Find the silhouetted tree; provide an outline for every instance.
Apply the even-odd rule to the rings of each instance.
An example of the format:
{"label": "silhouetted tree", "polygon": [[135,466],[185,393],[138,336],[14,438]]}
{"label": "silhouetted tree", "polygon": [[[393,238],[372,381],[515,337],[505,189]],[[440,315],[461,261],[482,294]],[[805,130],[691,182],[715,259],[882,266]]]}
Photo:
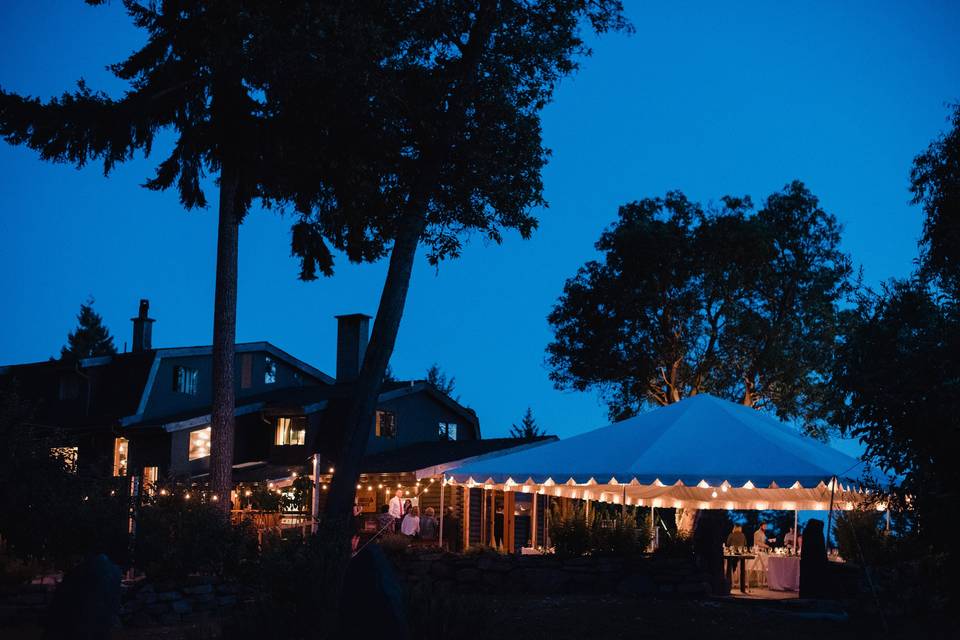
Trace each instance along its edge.
{"label": "silhouetted tree", "polygon": [[[541,172],[548,155],[541,138],[540,113],[560,79],[576,69],[576,58],[589,52],[580,33],[584,25],[596,32],[626,28],[619,0],[537,0],[530,2],[479,0],[468,2],[413,2],[347,3],[347,10],[361,13],[358,18],[328,25],[323,15],[298,17],[283,66],[299,73],[283,83],[266,82],[276,92],[268,96],[286,153],[277,155],[272,197],[301,214],[293,230],[292,249],[302,260],[301,277],[332,273],[334,249],[343,250],[351,261],[389,257],[387,272],[363,365],[343,413],[343,441],[321,523],[323,534],[340,552],[330,554],[323,601],[336,604],[346,565],[350,512],[382,381],[396,341],[417,249],[424,244],[431,264],[460,253],[462,236],[470,231],[499,243],[505,229],[515,229],[526,239],[537,225],[530,209],[543,204]],[[330,80],[332,61],[353,72],[349,79]],[[331,53],[330,32],[349,31],[340,48]]]}
{"label": "silhouetted tree", "polygon": [[116,354],[116,349],[113,343],[113,339],[103,322],[101,316],[93,310],[94,298],[89,298],[86,303],[81,304],[80,311],[77,317],[77,328],[67,336],[67,345],[61,348],[61,359],[66,359],[78,360],[84,358]]}
{"label": "silhouetted tree", "polygon": [[449,376],[435,363],[428,368],[426,375],[426,381],[440,391],[449,397],[454,398],[453,394],[455,389],[455,384],[456,380],[454,376]]}
{"label": "silhouetted tree", "polygon": [[543,429],[537,425],[530,407],[528,407],[519,425],[515,424],[511,424],[511,437],[520,439],[531,440],[544,435]]}
{"label": "silhouetted tree", "polygon": [[596,245],[604,258],[586,263],[567,284],[549,319],[556,336],[547,349],[552,379],[558,388],[597,389],[603,394],[613,420],[633,415],[649,405],[666,405],[705,391],[752,406],[773,408],[782,418],[801,419],[810,431],[818,431],[825,411],[825,377],[829,374],[839,315],[838,305],[849,288],[850,260],[839,248],[840,228],[834,216],[822,210],[816,197],[798,181],[769,196],[755,214],[750,198],[723,197],[721,205],[705,209],[677,192],[620,206],[618,221],[604,232]]}
{"label": "silhouetted tree", "polygon": [[[229,510],[233,453],[234,397],[234,357],[239,226],[257,190],[258,168],[263,158],[262,125],[262,106],[253,95],[255,78],[266,74],[253,72],[251,51],[264,40],[251,37],[264,27],[266,4],[229,0],[202,2],[171,1],[159,3],[124,0],[123,4],[135,26],[147,32],[147,43],[123,61],[108,68],[130,87],[119,100],[91,90],[80,80],[77,90],[43,104],[37,99],[0,91],[0,133],[10,144],[22,144],[40,152],[41,159],[80,165],[101,158],[106,173],[141,150],[148,155],[159,131],[175,132],[172,153],[157,165],[155,176],[143,185],[155,191],[175,187],[185,208],[207,207],[207,200],[200,182],[207,173],[218,174],[219,210],[213,332],[213,390],[211,418],[211,489],[220,496],[221,509]],[[259,61],[271,60],[269,55],[260,55]],[[102,0],[88,0],[88,4],[102,4]]]}
{"label": "silhouetted tree", "polygon": [[922,205],[925,215],[921,248],[921,260],[925,274],[935,276],[942,288],[949,291],[954,300],[960,300],[960,104],[953,106],[950,120],[952,128],[945,134],[932,141],[926,150],[915,158],[911,174],[911,189],[914,203]]}

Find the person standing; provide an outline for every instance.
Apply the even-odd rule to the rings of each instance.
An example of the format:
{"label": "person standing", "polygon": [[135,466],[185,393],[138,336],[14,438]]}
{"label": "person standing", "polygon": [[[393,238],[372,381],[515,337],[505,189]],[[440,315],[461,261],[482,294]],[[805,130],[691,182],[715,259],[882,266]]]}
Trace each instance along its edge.
{"label": "person standing", "polygon": [[420,532],[420,520],[418,507],[412,506],[407,514],[403,518],[401,526],[401,532],[402,534],[412,538],[417,536]]}
{"label": "person standing", "polygon": [[420,538],[427,544],[431,545],[435,543],[437,538],[438,523],[435,517],[435,511],[431,506],[425,509],[424,515],[420,516]]}
{"label": "person standing", "polygon": [[726,546],[733,548],[742,548],[746,547],[746,539],[742,531],[741,525],[734,525],[733,529],[726,539]]}
{"label": "person standing", "polygon": [[398,488],[389,502],[389,514],[394,518],[394,530],[399,533],[401,526],[401,521],[404,515],[403,500],[404,493],[402,489]]}
{"label": "person standing", "polygon": [[448,550],[455,553],[460,550],[460,524],[459,519],[455,516],[453,507],[447,506],[443,518],[443,530],[444,544]]}
{"label": "person standing", "polygon": [[758,529],[754,532],[753,543],[753,548],[754,552],[762,552],[767,551],[771,548],[768,543],[773,539],[768,538],[766,532],[767,523],[760,523]]}

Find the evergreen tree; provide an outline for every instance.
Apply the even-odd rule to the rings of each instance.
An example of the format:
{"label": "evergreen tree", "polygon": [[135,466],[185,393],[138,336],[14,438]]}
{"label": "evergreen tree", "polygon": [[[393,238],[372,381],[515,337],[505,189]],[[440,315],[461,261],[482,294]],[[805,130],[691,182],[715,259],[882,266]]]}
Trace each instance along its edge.
{"label": "evergreen tree", "polygon": [[514,424],[511,427],[511,436],[518,439],[531,440],[544,435],[544,431],[536,422],[532,413],[532,409],[528,407],[521,421],[520,425]]}
{"label": "evergreen tree", "polygon": [[84,358],[116,354],[113,338],[104,324],[100,315],[93,310],[94,298],[89,298],[86,303],[81,304],[80,311],[77,317],[77,328],[68,334],[67,344],[61,348],[61,360],[78,360]]}
{"label": "evergreen tree", "polygon": [[426,375],[426,381],[433,386],[439,391],[452,398],[459,401],[459,396],[455,399],[453,395],[455,388],[456,379],[452,376],[448,377],[446,373],[442,371],[438,364],[435,363],[428,368]]}
{"label": "evergreen tree", "polygon": [[[103,160],[105,174],[140,151],[149,155],[156,135],[162,131],[174,132],[172,151],[143,186],[153,190],[176,188],[185,209],[205,208],[208,202],[200,183],[207,174],[218,175],[219,200],[213,340],[211,487],[225,513],[229,509],[234,435],[234,365],[239,227],[257,191],[264,160],[263,113],[257,81],[265,72],[253,69],[253,59],[275,65],[271,52],[259,50],[271,40],[262,35],[271,5],[239,0],[148,2],[122,0],[133,25],[147,32],[147,43],[123,61],[108,67],[128,88],[119,99],[89,89],[81,79],[76,90],[46,102],[0,90],[0,135],[9,143],[36,149],[44,160],[82,165],[93,160]],[[91,5],[103,4],[104,0],[86,0]]]}

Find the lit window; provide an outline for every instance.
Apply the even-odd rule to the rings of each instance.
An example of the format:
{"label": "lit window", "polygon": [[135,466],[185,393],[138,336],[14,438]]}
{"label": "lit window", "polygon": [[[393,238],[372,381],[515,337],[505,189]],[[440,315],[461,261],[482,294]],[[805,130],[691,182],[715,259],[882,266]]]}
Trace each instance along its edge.
{"label": "lit window", "polygon": [[129,441],[125,438],[120,437],[115,438],[113,462],[113,476],[126,476],[128,467]]}
{"label": "lit window", "polygon": [[59,447],[50,449],[50,453],[52,457],[61,461],[64,465],[64,469],[72,473],[76,473],[78,456],[78,447]]}
{"label": "lit window", "polygon": [[457,440],[457,423],[441,422],[440,421],[438,430],[439,440]]}
{"label": "lit window", "polygon": [[304,417],[278,417],[276,424],[276,432],[275,445],[304,445],[306,434],[306,421]]}
{"label": "lit window", "polygon": [[211,427],[206,428],[190,432],[189,448],[188,451],[188,458],[190,461],[210,456]]}
{"label": "lit window", "polygon": [[159,470],[158,466],[146,466],[143,471],[143,478],[144,490],[150,495],[152,495],[158,482]]}
{"label": "lit window", "polygon": [[265,357],[264,376],[264,384],[272,384],[276,382],[276,363],[270,356]]}
{"label": "lit window", "polygon": [[192,395],[197,395],[198,373],[197,369],[181,366],[175,366],[173,372],[173,390],[177,392]]}
{"label": "lit window", "polygon": [[395,413],[387,411],[377,411],[376,416],[375,433],[376,437],[389,438],[395,437],[397,432],[396,418]]}

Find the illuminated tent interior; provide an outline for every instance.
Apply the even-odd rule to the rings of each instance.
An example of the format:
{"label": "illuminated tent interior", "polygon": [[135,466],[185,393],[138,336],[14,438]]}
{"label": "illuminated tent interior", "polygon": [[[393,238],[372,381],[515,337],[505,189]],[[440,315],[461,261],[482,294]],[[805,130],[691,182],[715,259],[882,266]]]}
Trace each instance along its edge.
{"label": "illuminated tent interior", "polygon": [[445,472],[446,483],[618,504],[671,508],[812,510],[851,509],[866,496],[856,485],[861,462],[801,433],[760,411],[702,393],[679,402],[573,437],[514,453],[464,465]]}

